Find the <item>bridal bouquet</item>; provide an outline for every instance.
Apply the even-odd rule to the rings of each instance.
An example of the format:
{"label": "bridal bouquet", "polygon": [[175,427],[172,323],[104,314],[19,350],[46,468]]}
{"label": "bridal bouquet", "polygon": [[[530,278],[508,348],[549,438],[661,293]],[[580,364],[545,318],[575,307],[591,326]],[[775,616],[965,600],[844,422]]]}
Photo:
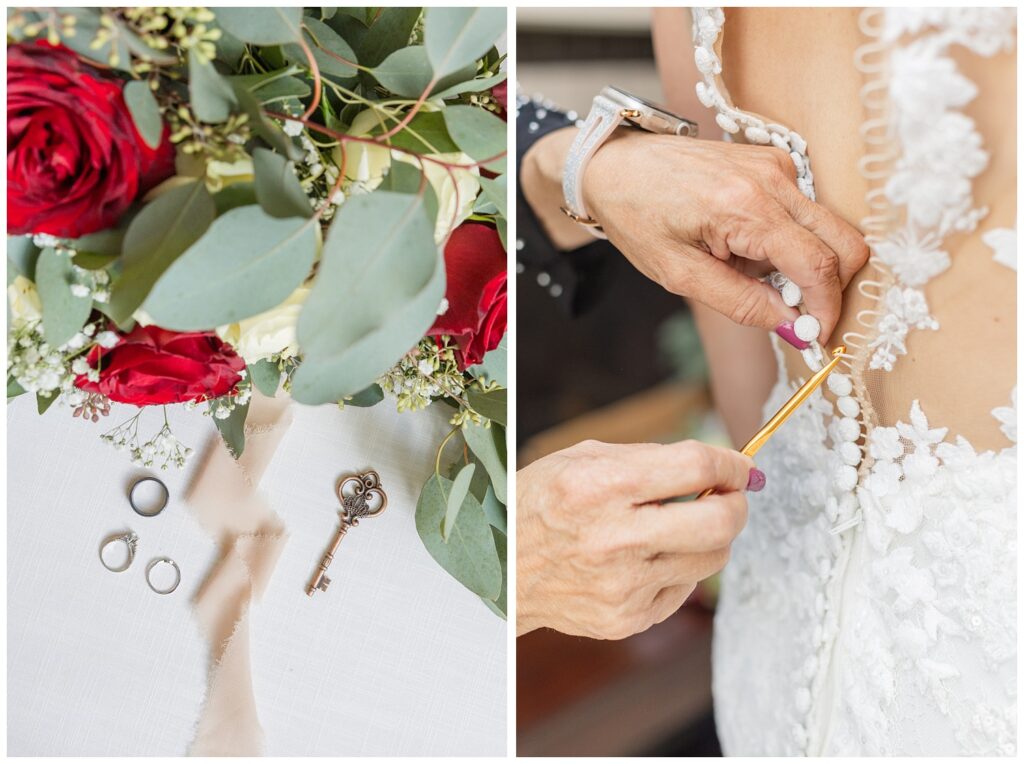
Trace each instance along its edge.
{"label": "bridal bouquet", "polygon": [[13,9],[8,16],[8,397],[33,393],[41,414],[57,400],[76,416],[96,422],[117,402],[139,407],[135,416],[100,436],[143,466],[181,466],[192,451],[172,434],[165,415],[146,416],[151,407],[203,405],[235,456],[244,450],[244,424],[253,390],[272,396],[284,390],[300,403],[369,406],[390,398],[404,412],[440,403],[451,407],[451,432],[438,449],[435,471],[422,490],[415,519],[423,542],[438,562],[500,614],[505,611],[506,191],[506,83],[495,42],[505,29],[505,10],[464,8],[124,8]]}

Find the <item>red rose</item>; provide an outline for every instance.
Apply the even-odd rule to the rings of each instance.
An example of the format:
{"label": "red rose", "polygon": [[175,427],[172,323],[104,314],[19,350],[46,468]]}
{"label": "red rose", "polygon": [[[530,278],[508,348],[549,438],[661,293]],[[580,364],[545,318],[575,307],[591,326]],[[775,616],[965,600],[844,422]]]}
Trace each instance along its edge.
{"label": "red rose", "polygon": [[507,121],[507,92],[508,86],[507,79],[492,88],[491,93],[492,96],[502,109],[498,114],[502,119]]}
{"label": "red rose", "polygon": [[99,382],[90,382],[84,374],[76,378],[75,385],[83,390],[100,393],[115,401],[141,406],[177,403],[217,398],[230,392],[241,379],[239,372],[246,366],[242,358],[213,332],[177,333],[151,325],[146,327],[138,326],[129,334],[121,337],[117,345],[109,349],[94,346],[87,358],[89,365],[100,370]]}
{"label": "red rose", "polygon": [[507,317],[507,272],[506,255],[496,229],[486,224],[469,222],[462,224],[451,235],[444,251],[447,281],[446,296],[448,307],[444,314],[438,317],[427,336],[449,335],[458,346],[459,365],[461,369],[482,362],[485,353],[496,348],[506,331]]}
{"label": "red rose", "polygon": [[70,50],[42,43],[9,45],[7,68],[7,112],[8,234],[44,233],[70,239],[113,226],[140,193],[171,174],[174,168],[174,150],[165,135],[158,149],[148,147],[137,131],[122,94],[124,81],[104,75],[80,61]]}

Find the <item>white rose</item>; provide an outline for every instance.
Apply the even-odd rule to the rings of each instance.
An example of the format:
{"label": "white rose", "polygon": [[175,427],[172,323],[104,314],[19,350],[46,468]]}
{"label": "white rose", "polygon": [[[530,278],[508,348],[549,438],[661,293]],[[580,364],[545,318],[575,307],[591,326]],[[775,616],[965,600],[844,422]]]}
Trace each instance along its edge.
{"label": "white rose", "polygon": [[[438,244],[445,239],[451,231],[467,219],[472,213],[476,198],[480,190],[478,167],[450,169],[431,161],[424,161],[423,165],[426,176],[436,194],[438,202],[438,209],[435,227],[435,240]],[[461,152],[455,153],[432,155],[432,157],[450,164],[468,165],[473,163],[474,159]],[[394,157],[399,160],[419,166],[416,158],[395,150]]]}
{"label": "white rose", "polygon": [[310,290],[306,287],[299,287],[281,305],[256,316],[221,327],[217,330],[222,339],[231,344],[249,365],[276,355],[287,357],[294,356],[298,351],[296,327],[301,308]]}
{"label": "white rose", "polygon": [[42,307],[37,290],[33,282],[23,276],[18,275],[7,289],[8,297],[9,313],[12,324],[19,322],[25,323],[40,319]]}
{"label": "white rose", "polygon": [[[437,197],[438,211],[435,226],[435,241],[439,243],[456,227],[469,217],[480,189],[478,167],[449,169],[435,162],[422,161],[424,172]],[[348,193],[369,192],[379,187],[394,159],[419,167],[420,163],[415,156],[396,150],[391,151],[381,146],[349,141],[345,147],[346,177],[359,185]],[[371,108],[362,112],[353,120],[350,133],[357,136],[367,134],[381,122]],[[451,164],[470,165],[474,160],[463,152],[428,155],[432,158]],[[340,166],[340,147],[334,155]]]}

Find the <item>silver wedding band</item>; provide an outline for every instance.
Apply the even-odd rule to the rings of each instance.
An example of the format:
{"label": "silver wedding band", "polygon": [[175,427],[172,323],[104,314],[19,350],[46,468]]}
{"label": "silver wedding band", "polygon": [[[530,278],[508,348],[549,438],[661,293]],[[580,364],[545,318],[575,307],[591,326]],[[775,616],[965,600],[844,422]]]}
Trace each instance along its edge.
{"label": "silver wedding band", "polygon": [[[172,559],[165,557],[160,557],[151,561],[146,569],[146,580],[148,585],[155,593],[163,595],[169,594],[176,590],[181,580],[181,574],[178,566]],[[159,589],[154,585],[150,579],[150,573],[158,564],[169,564],[174,568],[176,575],[174,583],[167,589]]]}
{"label": "silver wedding band", "polygon": [[[99,552],[101,562],[105,568],[112,572],[123,572],[129,568],[133,561],[138,540],[137,536],[132,530],[124,533],[114,534],[106,538],[101,545]],[[104,551],[110,544],[121,542],[125,544],[127,551],[127,559],[125,563],[118,567],[113,567],[107,564],[104,558]]]}

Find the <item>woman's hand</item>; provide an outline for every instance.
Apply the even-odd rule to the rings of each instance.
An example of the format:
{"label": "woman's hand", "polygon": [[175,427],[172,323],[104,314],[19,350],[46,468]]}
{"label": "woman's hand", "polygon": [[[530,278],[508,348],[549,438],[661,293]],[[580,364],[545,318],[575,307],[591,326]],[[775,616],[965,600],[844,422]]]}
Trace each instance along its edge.
{"label": "woman's hand", "polygon": [[[616,445],[587,441],[541,459],[519,471],[517,481],[517,634],[545,626],[569,634],[617,640],[644,630],[675,612],[695,588],[696,583],[720,570],[728,559],[730,543],[745,525],[747,506],[743,491],[751,476],[752,460],[738,452],[688,441],[668,445],[648,444]],[[660,503],[668,499],[695,493],[712,486],[720,492],[689,503]]]}
{"label": "woman's hand", "polygon": [[[797,317],[797,311],[785,305],[776,290],[756,278],[776,268],[801,287],[805,308],[821,322],[820,341],[828,339],[839,317],[842,291],[868,258],[868,248],[858,230],[801,194],[795,184],[795,168],[788,154],[776,148],[656,135],[623,127],[597,151],[584,172],[583,193],[588,213],[601,224],[610,241],[642,272],[671,292],[699,301],[741,324],[772,329]],[[557,220],[561,171],[576,131],[572,128],[546,135],[524,158],[522,181],[525,194],[558,244],[579,244],[579,236]]]}

